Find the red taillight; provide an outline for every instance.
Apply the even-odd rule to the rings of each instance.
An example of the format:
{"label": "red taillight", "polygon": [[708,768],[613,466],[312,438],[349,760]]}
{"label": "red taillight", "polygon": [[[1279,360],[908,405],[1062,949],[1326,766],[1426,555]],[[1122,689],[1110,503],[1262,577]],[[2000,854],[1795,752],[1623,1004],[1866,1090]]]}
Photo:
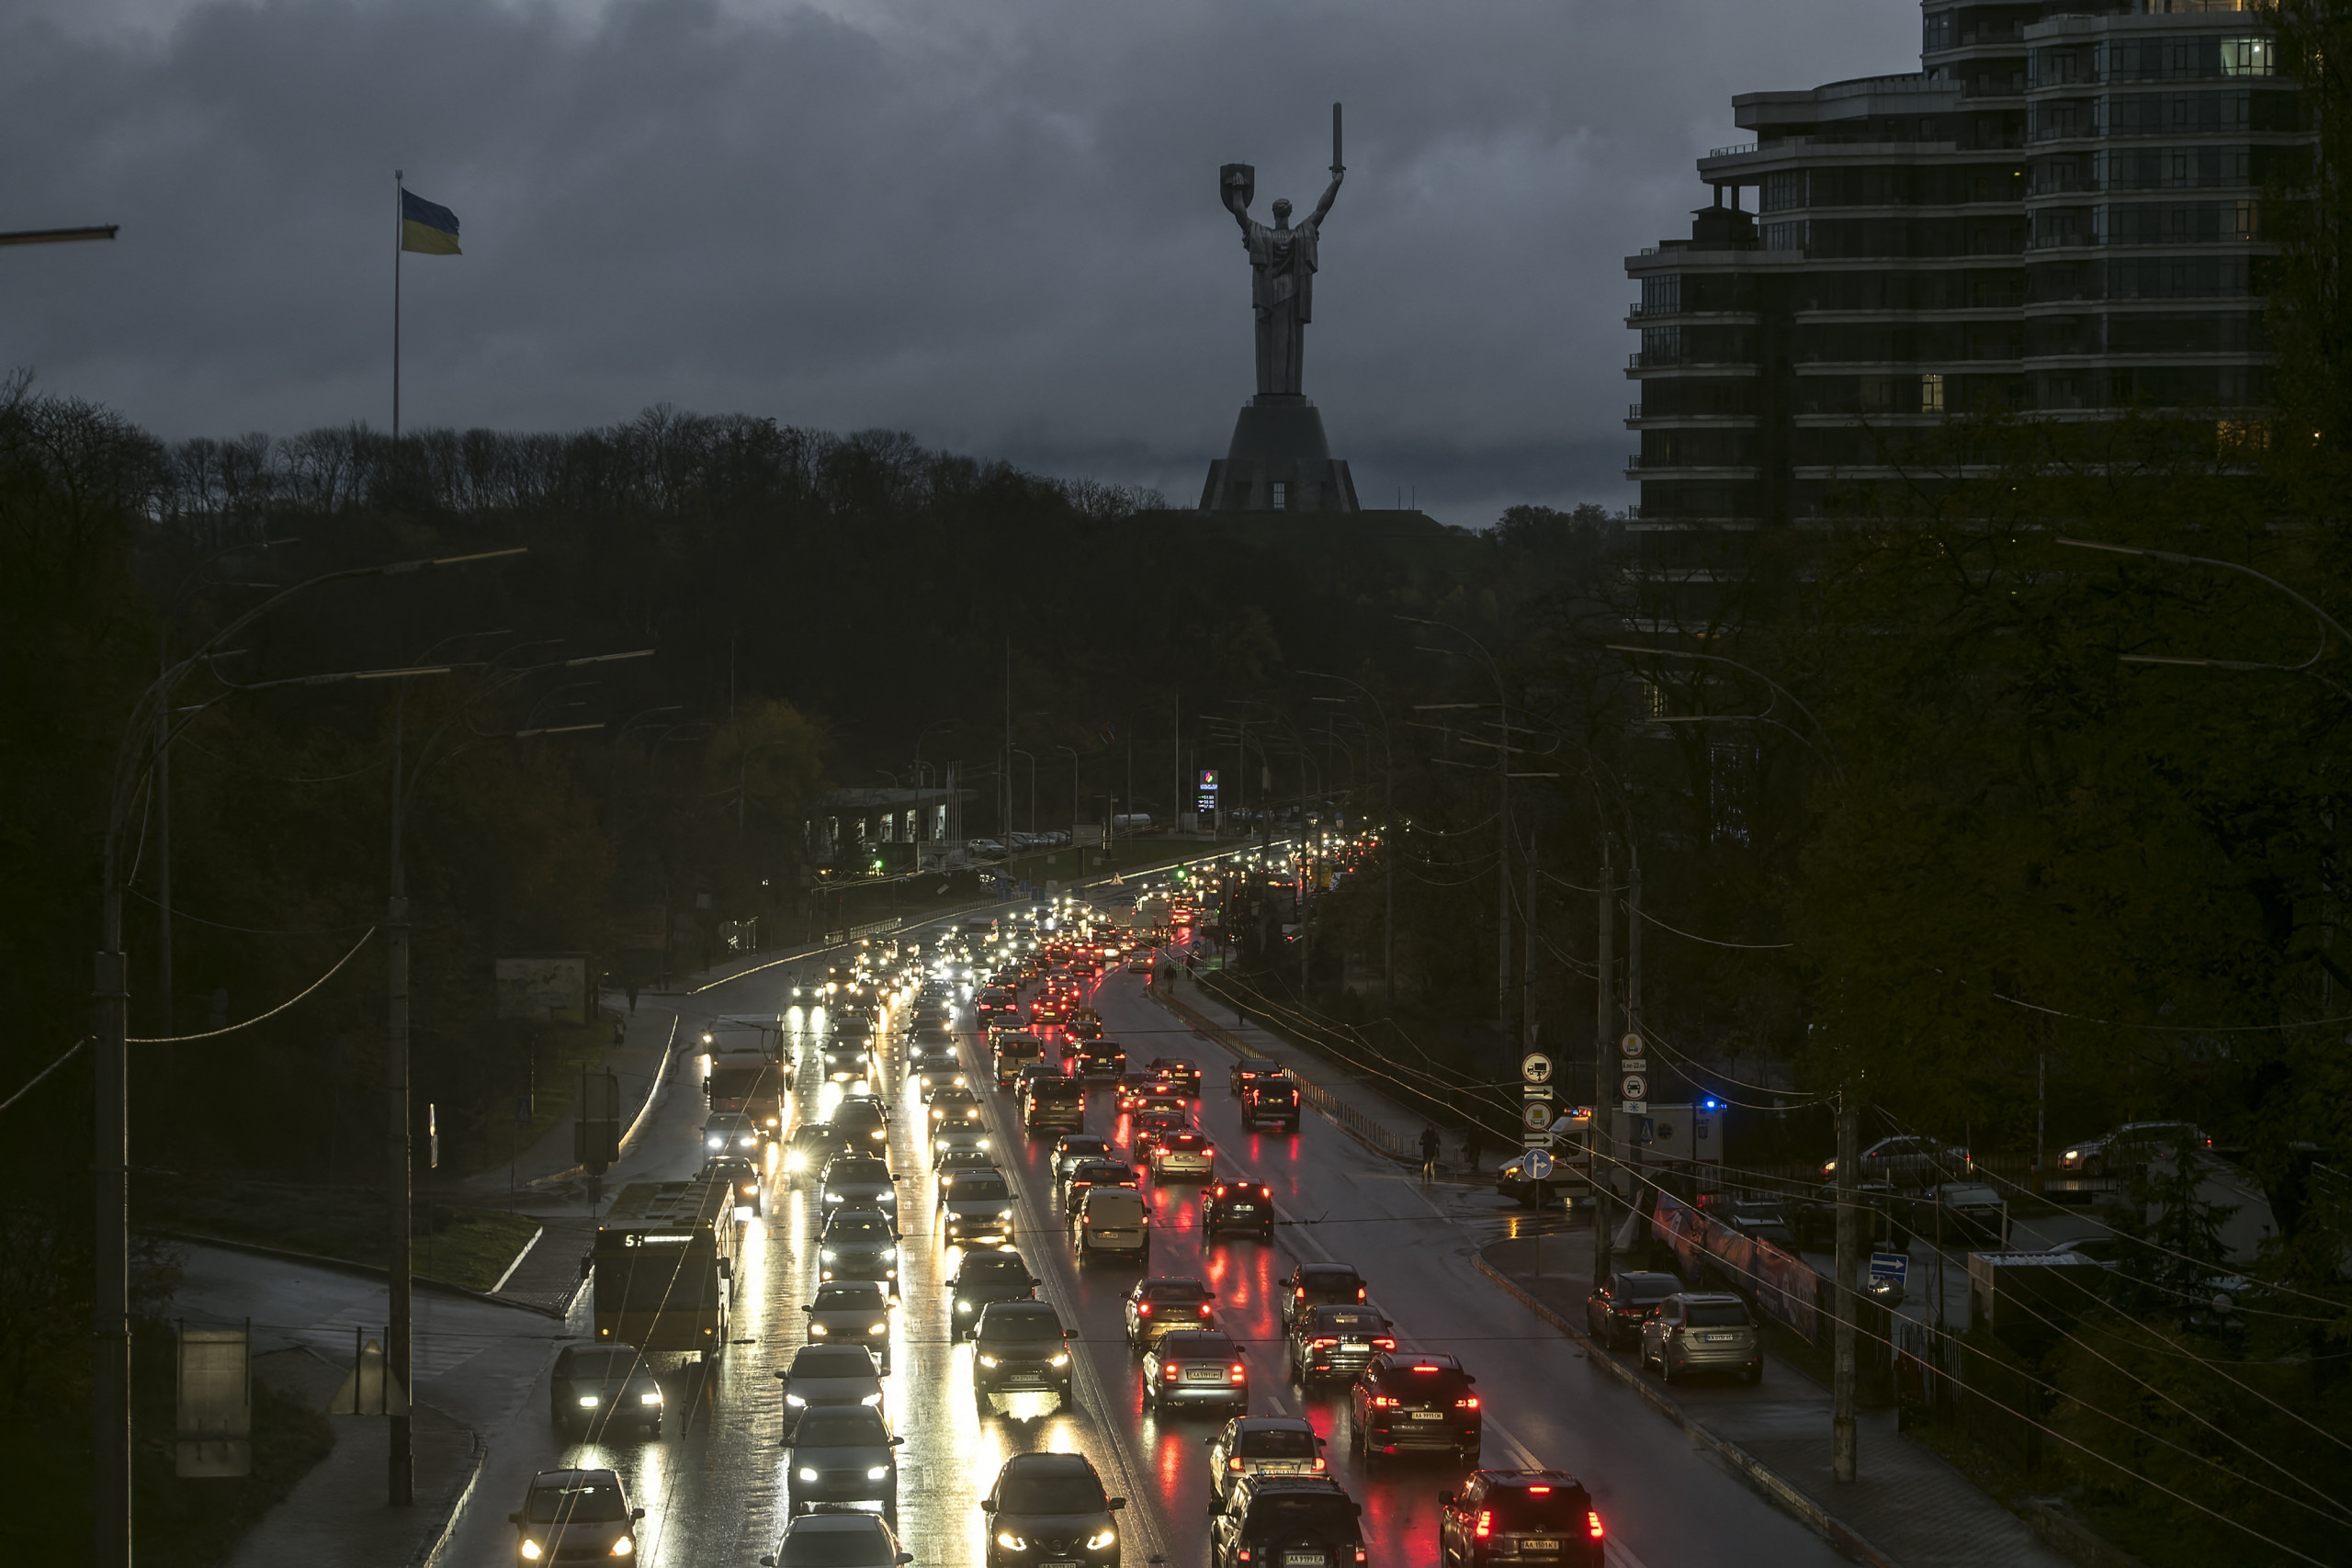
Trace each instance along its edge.
{"label": "red taillight", "polygon": [[1211,1307],[1204,1303],[1198,1309],[1199,1316],[1204,1320],[1211,1316]]}
{"label": "red taillight", "polygon": [[1171,1363],[1163,1366],[1163,1380],[1169,1382],[1174,1382],[1179,1380],[1180,1372],[1179,1367]]}
{"label": "red taillight", "polygon": [[1231,1364],[1229,1370],[1229,1382],[1240,1383],[1246,1381],[1246,1370],[1243,1363],[1238,1361]]}
{"label": "red taillight", "polygon": [[1604,1538],[1604,1528],[1597,1511],[1588,1510],[1588,1531],[1589,1539],[1600,1540]]}
{"label": "red taillight", "polygon": [[[1367,1559],[1367,1551],[1365,1548],[1359,1546],[1354,1550],[1354,1561],[1359,1563],[1366,1562]],[[1317,1461],[1317,1469],[1321,1468],[1321,1462]]]}
{"label": "red taillight", "polygon": [[1553,1488],[1548,1485],[1532,1485],[1527,1489],[1532,1495],[1549,1495]]}
{"label": "red taillight", "polygon": [[1488,1539],[1491,1534],[1491,1511],[1482,1510],[1477,1518],[1475,1528],[1475,1536],[1478,1539]]}
{"label": "red taillight", "polygon": [[1369,1403],[1374,1407],[1398,1407],[1402,1404],[1398,1398],[1383,1395],[1374,1395]]}
{"label": "red taillight", "polygon": [[1479,1399],[1475,1395],[1455,1401],[1456,1409],[1475,1410],[1479,1408]]}
{"label": "red taillight", "polygon": [[1295,1300],[1303,1301],[1306,1293],[1305,1288],[1303,1286],[1296,1289],[1295,1292]]}
{"label": "red taillight", "polygon": [[1327,1460],[1319,1456],[1313,1461],[1312,1468],[1314,1472],[1319,1473],[1324,1472],[1327,1468]]}
{"label": "red taillight", "polygon": [[1316,1348],[1327,1348],[1336,1347],[1340,1341],[1334,1337],[1317,1337],[1312,1342],[1312,1347]]}
{"label": "red taillight", "polygon": [[1244,1562],[1251,1562],[1251,1555],[1250,1549],[1244,1547],[1238,1550],[1237,1555],[1238,1561]]}
{"label": "red taillight", "polygon": [[1228,1470],[1237,1473],[1245,1471],[1245,1461],[1241,1457],[1236,1456],[1228,1460]]}
{"label": "red taillight", "polygon": [[1382,1337],[1373,1339],[1374,1346],[1381,1349],[1393,1351],[1396,1347],[1396,1341],[1394,1337]]}
{"label": "red taillight", "polygon": [[1365,1287],[1360,1286],[1357,1292],[1357,1299],[1361,1302],[1367,1300]]}

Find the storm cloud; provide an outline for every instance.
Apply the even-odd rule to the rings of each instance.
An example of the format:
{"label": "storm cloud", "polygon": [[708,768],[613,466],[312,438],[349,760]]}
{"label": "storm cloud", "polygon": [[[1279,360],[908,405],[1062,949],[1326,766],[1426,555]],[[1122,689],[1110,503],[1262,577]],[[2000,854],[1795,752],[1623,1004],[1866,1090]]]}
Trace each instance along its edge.
{"label": "storm cloud", "polygon": [[1188,505],[1252,382],[1247,262],[1216,191],[1220,163],[1254,163],[1261,216],[1277,195],[1309,208],[1327,177],[1329,103],[1346,101],[1348,181],[1327,224],[1306,382],[1369,505],[1407,491],[1447,521],[1481,525],[1510,502],[1625,501],[1624,254],[1679,231],[1702,196],[1690,160],[1733,140],[1729,95],[1917,66],[1917,7],[1904,0],[1554,0],[1550,3],[983,0],[802,5],[635,0],[596,6],[419,0],[22,0],[0,24],[0,229],[119,221],[116,243],[0,250],[0,362],[35,368],[43,389],[103,399],[167,437],[389,420],[394,170],[462,218],[465,255],[405,262],[404,423],[544,430],[612,422],[658,401],[843,431],[879,426],[1058,475],[1154,485]]}

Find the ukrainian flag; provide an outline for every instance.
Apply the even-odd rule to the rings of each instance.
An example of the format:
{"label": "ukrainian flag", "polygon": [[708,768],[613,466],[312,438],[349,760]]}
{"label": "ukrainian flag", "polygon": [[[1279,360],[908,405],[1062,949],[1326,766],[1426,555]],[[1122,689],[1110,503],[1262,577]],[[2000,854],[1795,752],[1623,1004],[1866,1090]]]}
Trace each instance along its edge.
{"label": "ukrainian flag", "polygon": [[458,220],[449,209],[422,198],[404,188],[401,191],[401,250],[431,254],[459,254]]}

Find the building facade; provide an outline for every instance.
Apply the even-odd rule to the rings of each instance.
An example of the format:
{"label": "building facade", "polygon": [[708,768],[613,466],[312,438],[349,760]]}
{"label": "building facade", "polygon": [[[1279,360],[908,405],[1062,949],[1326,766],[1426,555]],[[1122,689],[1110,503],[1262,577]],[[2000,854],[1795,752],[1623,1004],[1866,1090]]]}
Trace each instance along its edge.
{"label": "building facade", "polygon": [[1696,165],[1712,196],[1684,240],[1669,240],[1626,261],[1639,292],[1629,324],[1641,334],[1627,372],[1640,391],[1627,422],[1640,440],[1627,473],[1642,486],[1636,528],[1657,534],[1751,530],[1817,520],[1838,483],[1885,476],[1882,433],[1934,424],[1951,413],[2008,410],[2045,418],[2098,419],[2132,408],[2193,412],[2222,422],[2266,400],[2262,187],[2310,149],[2301,99],[2246,0],[2052,0],[2003,5],[1924,0],[1920,71],[1735,97],[1736,120],[1756,141],[1716,150]]}

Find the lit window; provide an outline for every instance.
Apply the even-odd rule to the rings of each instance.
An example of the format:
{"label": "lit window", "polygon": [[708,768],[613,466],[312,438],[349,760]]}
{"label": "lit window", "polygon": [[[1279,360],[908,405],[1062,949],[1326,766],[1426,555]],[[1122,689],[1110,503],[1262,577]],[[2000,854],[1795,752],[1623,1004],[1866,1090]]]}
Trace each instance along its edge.
{"label": "lit window", "polygon": [[1940,413],[1945,412],[1944,376],[1940,373],[1924,373],[1920,378],[1920,411],[1924,413]]}
{"label": "lit window", "polygon": [[2268,38],[2248,37],[2221,39],[2221,57],[2223,74],[2232,76],[2276,74],[2276,42]]}
{"label": "lit window", "polygon": [[1287,509],[1289,486],[1283,481],[1272,481],[1270,486],[1271,493],[1270,504],[1272,510]]}

